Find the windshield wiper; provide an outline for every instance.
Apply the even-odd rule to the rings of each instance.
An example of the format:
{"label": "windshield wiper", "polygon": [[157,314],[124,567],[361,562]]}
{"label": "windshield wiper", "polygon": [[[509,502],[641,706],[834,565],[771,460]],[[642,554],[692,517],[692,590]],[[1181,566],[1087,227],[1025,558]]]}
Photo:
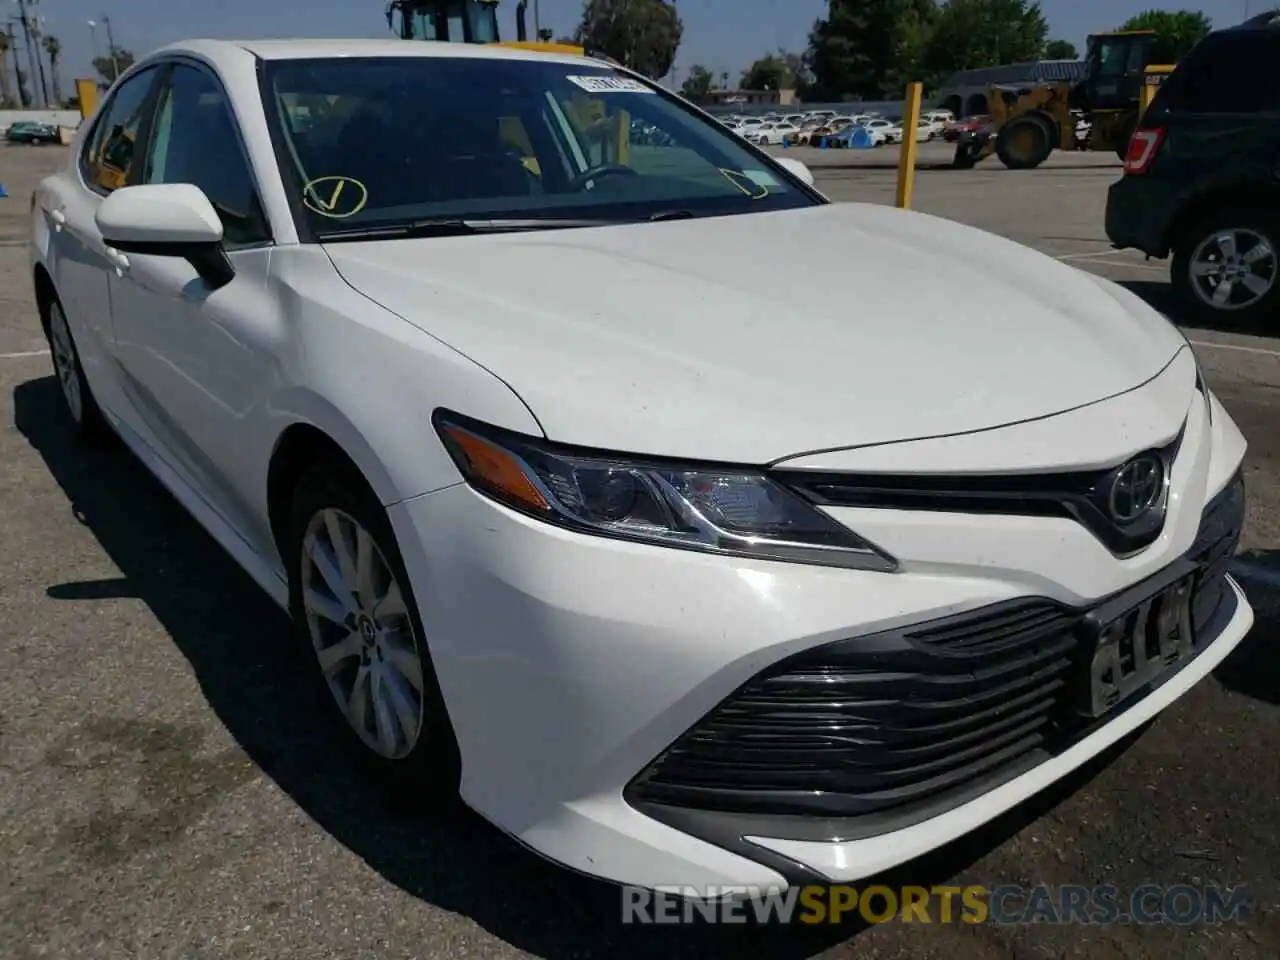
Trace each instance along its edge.
{"label": "windshield wiper", "polygon": [[691,219],[696,216],[691,210],[674,209],[670,210],[659,211],[646,219],[652,222],[667,221],[672,220]]}
{"label": "windshield wiper", "polygon": [[628,222],[624,220],[597,218],[561,218],[491,219],[435,218],[390,225],[343,229],[317,233],[317,239],[323,242],[331,242],[457,236],[477,234],[580,228],[615,225]]}

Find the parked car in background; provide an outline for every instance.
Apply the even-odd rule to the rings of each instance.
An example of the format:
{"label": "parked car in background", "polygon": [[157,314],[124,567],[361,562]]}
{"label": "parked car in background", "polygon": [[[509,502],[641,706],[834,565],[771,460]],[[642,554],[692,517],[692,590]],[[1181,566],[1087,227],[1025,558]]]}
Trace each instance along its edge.
{"label": "parked car in background", "polygon": [[867,121],[864,125],[885,143],[901,143],[904,135],[901,126],[887,118],[875,118]]}
{"label": "parked car in background", "polygon": [[931,120],[927,118],[922,118],[918,121],[917,128],[917,141],[920,142],[930,141],[941,136],[945,128],[943,122],[936,120]]}
{"label": "parked car in background", "polygon": [[942,138],[948,142],[955,142],[966,134],[976,133],[986,128],[990,123],[992,118],[988,115],[982,114],[968,117],[953,124],[945,129]]}
{"label": "parked car in background", "polygon": [[16,121],[9,126],[5,134],[5,139],[12,143],[37,144],[56,144],[61,142],[60,129],[55,125],[34,121]]}
{"label": "parked car in background", "polygon": [[754,136],[757,143],[764,145],[780,145],[785,141],[790,143],[798,133],[800,128],[794,124],[784,121],[780,121],[775,123],[763,125]]}
{"label": "parked car in background", "polygon": [[1106,209],[1106,232],[1113,245],[1160,258],[1171,257],[1171,283],[1186,308],[1216,325],[1249,325],[1265,320],[1271,333],[1280,330],[1280,194],[1275,173],[1280,167],[1280,102],[1273,83],[1255,80],[1270,76],[1280,56],[1280,27],[1270,25],[1271,14],[1207,35],[1163,82],[1129,142],[1122,178],[1110,187]]}

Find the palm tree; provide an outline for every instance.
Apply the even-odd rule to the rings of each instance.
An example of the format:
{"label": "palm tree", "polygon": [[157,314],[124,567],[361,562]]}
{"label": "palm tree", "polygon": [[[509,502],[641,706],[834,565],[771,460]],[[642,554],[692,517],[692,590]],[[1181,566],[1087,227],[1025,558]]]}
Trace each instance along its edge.
{"label": "palm tree", "polygon": [[63,102],[60,88],[59,65],[61,46],[57,36],[47,35],[42,39],[43,47],[49,59],[51,77],[52,97],[54,104],[61,108]]}
{"label": "palm tree", "polygon": [[12,95],[7,58],[9,52],[12,48],[12,40],[7,31],[0,29],[0,106],[9,107],[13,105]]}

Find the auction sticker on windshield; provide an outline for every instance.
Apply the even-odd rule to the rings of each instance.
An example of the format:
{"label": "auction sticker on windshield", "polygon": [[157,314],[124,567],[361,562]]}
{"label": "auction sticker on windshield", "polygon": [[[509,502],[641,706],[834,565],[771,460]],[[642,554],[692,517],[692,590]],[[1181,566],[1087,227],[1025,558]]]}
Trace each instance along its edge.
{"label": "auction sticker on windshield", "polygon": [[637,80],[625,77],[572,75],[565,78],[570,82],[590,93],[631,93],[652,94],[656,91]]}

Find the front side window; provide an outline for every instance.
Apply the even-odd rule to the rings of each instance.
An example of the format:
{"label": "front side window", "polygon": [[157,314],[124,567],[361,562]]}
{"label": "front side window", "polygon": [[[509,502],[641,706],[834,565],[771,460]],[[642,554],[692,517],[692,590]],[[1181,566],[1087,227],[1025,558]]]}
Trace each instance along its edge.
{"label": "front side window", "polygon": [[225,239],[230,245],[256,243],[269,239],[256,188],[240,144],[238,129],[220,84],[206,71],[186,64],[175,64],[161,99],[141,183],[188,183],[199,187],[210,200],[223,223]]}
{"label": "front side window", "polygon": [[[687,109],[676,99],[609,66],[538,59],[403,57],[276,61],[266,66],[264,86],[288,168],[284,179],[299,193],[311,230],[317,234],[441,218],[641,219],[675,210],[686,216],[726,215],[813,205],[822,201],[722,127]],[[323,104],[324,110],[310,110],[302,123],[297,104]]]}
{"label": "front side window", "polygon": [[125,185],[135,156],[135,146],[151,101],[150,93],[157,75],[157,69],[153,67],[138,72],[123,83],[105,107],[101,118],[91,136],[82,159],[82,171],[88,184],[101,192],[110,192]]}

